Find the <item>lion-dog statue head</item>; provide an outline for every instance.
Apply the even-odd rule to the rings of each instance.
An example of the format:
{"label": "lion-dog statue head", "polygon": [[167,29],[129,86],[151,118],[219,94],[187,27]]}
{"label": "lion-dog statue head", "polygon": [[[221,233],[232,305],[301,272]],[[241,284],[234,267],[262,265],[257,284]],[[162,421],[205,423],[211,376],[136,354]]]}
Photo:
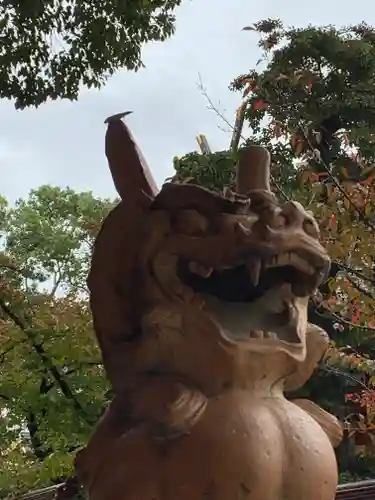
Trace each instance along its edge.
{"label": "lion-dog statue head", "polygon": [[[117,115],[107,120],[106,151],[114,182],[122,201],[106,219],[96,241],[88,283],[94,322],[106,370],[115,394],[111,416],[96,431],[99,453],[102,460],[111,440],[147,421],[158,438],[187,433],[205,409],[208,401],[233,388],[271,392],[302,385],[309,376],[327,344],[327,337],[319,331],[317,353],[313,355],[306,372],[298,376],[298,366],[306,364],[308,345],[307,303],[309,297],[327,275],[330,259],[319,241],[319,230],[313,215],[296,202],[280,203],[270,188],[270,155],[263,147],[251,146],[241,150],[237,167],[235,192],[228,189],[221,193],[212,192],[196,185],[167,183],[158,191],[149,170],[128,129],[121,119],[123,115]],[[96,457],[95,466],[86,466],[86,485],[92,485],[99,461]],[[115,452],[111,469],[120,459]],[[86,463],[91,463],[86,450]],[[98,494],[95,498],[107,498]]]}

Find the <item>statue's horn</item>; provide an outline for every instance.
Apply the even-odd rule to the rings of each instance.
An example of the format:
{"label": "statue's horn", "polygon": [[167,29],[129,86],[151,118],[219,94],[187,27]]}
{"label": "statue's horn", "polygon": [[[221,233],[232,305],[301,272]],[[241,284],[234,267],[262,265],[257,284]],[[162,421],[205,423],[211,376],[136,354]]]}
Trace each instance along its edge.
{"label": "statue's horn", "polygon": [[267,149],[261,146],[256,145],[252,145],[243,149],[240,153],[239,161],[237,166],[236,181],[236,187],[238,194],[246,195],[248,192],[256,190],[267,191],[271,191],[270,186],[270,155]]}
{"label": "statue's horn", "polygon": [[105,141],[105,148],[106,154],[116,189],[122,200],[128,202],[131,200],[137,202],[145,198],[152,199],[156,196],[158,189],[145,159],[137,145],[130,130],[121,119],[132,112],[125,112],[111,116],[104,121],[108,125]]}

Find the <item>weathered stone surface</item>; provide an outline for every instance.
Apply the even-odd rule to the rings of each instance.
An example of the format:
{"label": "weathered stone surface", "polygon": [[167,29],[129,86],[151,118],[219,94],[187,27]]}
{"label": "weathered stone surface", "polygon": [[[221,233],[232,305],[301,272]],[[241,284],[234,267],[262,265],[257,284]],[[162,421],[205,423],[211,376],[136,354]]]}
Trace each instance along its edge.
{"label": "weathered stone surface", "polygon": [[158,193],[150,172],[126,125],[116,116],[108,121],[106,152],[116,187],[122,200],[104,223],[94,248],[89,284],[94,323],[106,370],[113,387],[115,398],[94,432],[86,448],[77,457],[77,476],[88,492],[91,500],[233,500],[238,498],[252,500],[334,500],[337,483],[337,468],[332,446],[340,442],[341,428],[336,419],[311,403],[287,400],[283,393],[303,386],[328,347],[328,337],[324,331],[307,323],[307,300],[324,278],[329,267],[329,258],[319,241],[319,228],[312,215],[296,202],[281,204],[270,190],[269,177],[270,159],[267,151],[259,146],[244,149],[238,165],[236,192],[214,193],[193,185],[165,184]]}

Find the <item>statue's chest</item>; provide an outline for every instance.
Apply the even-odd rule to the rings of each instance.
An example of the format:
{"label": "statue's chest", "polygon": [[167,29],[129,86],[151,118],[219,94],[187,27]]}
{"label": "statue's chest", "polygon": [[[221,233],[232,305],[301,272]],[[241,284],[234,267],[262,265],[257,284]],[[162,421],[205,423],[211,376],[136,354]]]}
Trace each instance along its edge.
{"label": "statue's chest", "polygon": [[[212,500],[231,500],[235,498],[247,498],[253,500],[317,500],[333,500],[335,495],[336,463],[333,450],[327,436],[317,423],[305,412],[283,398],[253,399],[246,392],[223,396],[210,402],[205,414],[187,438],[184,445],[182,441],[171,448],[167,467],[171,469],[173,475],[180,478],[179,489],[175,491],[176,485],[172,486],[178,498],[184,500],[199,498],[198,489],[203,493],[211,486],[212,492]],[[193,483],[197,489],[190,490]]]}
{"label": "statue's chest", "polygon": [[[322,429],[307,413],[283,398],[253,398],[245,391],[226,394],[210,401],[204,414],[188,434],[166,442],[158,442],[140,429],[122,440],[118,456],[124,459],[121,476],[124,486],[134,484],[134,495],[126,496],[131,500],[151,500],[155,498],[162,500],[196,500],[200,499],[221,500],[245,499],[252,500],[334,500],[336,484],[336,462],[330,442]],[[137,476],[146,478],[135,486]]]}

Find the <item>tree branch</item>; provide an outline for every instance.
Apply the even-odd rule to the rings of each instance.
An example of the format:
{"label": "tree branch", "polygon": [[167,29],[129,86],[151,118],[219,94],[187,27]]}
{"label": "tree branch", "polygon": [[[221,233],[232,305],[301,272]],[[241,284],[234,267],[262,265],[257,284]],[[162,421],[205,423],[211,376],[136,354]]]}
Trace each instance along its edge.
{"label": "tree branch", "polygon": [[315,310],[316,314],[324,318],[324,314],[320,313],[318,309],[320,308],[327,312],[331,317],[344,324],[352,328],[368,331],[375,331],[375,328],[373,327],[363,325],[359,325],[354,323],[347,320],[341,316],[325,307],[321,304],[317,304],[317,308]]}
{"label": "tree branch", "polygon": [[352,274],[365,281],[367,281],[375,285],[375,279],[365,276],[362,272],[354,269],[346,264],[343,263],[338,261],[334,261],[338,266],[345,270],[349,273]]}
{"label": "tree branch", "polygon": [[329,373],[334,373],[334,374],[342,376],[350,380],[356,384],[367,390],[369,389],[368,386],[353,376],[348,373],[337,368],[322,362],[317,366],[323,371],[325,371]]}
{"label": "tree branch", "polygon": [[[353,202],[351,197],[347,194],[345,190],[340,183],[332,173],[329,167],[324,160],[321,155],[317,160],[322,166],[326,172],[329,178],[336,187],[348,202],[354,209],[359,216],[363,223],[371,230],[375,231],[375,225],[368,219],[363,211]],[[298,126],[311,151],[314,152],[315,148],[311,142],[310,138],[301,122],[298,122]]]}
{"label": "tree branch", "polygon": [[[240,139],[246,140],[242,133],[242,128],[244,120],[242,120],[241,127],[235,128],[219,110],[214,104],[212,100],[209,96],[206,88],[204,86],[200,74],[198,74],[199,80],[198,88],[206,99],[209,104],[209,108],[217,114],[227,125],[231,129],[233,133],[232,142],[232,151],[233,147],[238,148],[238,144]],[[270,178],[272,183],[277,190],[281,196],[285,201],[290,201],[289,198],[283,190],[278,184],[274,178],[272,174],[270,174]],[[243,119],[245,114],[247,103],[243,103],[241,107],[241,114],[243,114]]]}
{"label": "tree branch", "polygon": [[55,295],[62,280],[62,275],[59,269],[54,275],[53,281],[53,285],[52,289],[50,293],[50,298],[53,298]]}
{"label": "tree branch", "polygon": [[210,109],[216,113],[225,123],[230,129],[231,130],[235,129],[234,128],[232,124],[229,121],[224,115],[214,104],[212,100],[209,96],[207,90],[203,84],[203,82],[200,73],[198,73],[198,80],[199,78],[198,88],[209,104],[209,109]]}
{"label": "tree branch", "polygon": [[4,351],[0,352],[0,363],[3,362],[4,359],[8,353],[9,353],[15,348],[19,345],[24,343],[28,342],[28,339],[23,339],[15,342],[10,346],[6,349]]}
{"label": "tree branch", "polygon": [[39,357],[43,365],[49,372],[56,382],[62,393],[72,404],[75,409],[86,423],[91,426],[95,423],[88,413],[85,410],[72,391],[70,387],[61,374],[53,362],[48,356],[43,346],[35,341],[35,334],[29,326],[10,309],[2,299],[0,299],[0,307],[21,331],[26,335],[32,347]]}
{"label": "tree branch", "polygon": [[352,277],[348,276],[348,278],[347,278],[351,285],[360,292],[360,293],[369,298],[372,300],[375,300],[374,294],[364,288],[360,283],[359,283],[355,281]]}

